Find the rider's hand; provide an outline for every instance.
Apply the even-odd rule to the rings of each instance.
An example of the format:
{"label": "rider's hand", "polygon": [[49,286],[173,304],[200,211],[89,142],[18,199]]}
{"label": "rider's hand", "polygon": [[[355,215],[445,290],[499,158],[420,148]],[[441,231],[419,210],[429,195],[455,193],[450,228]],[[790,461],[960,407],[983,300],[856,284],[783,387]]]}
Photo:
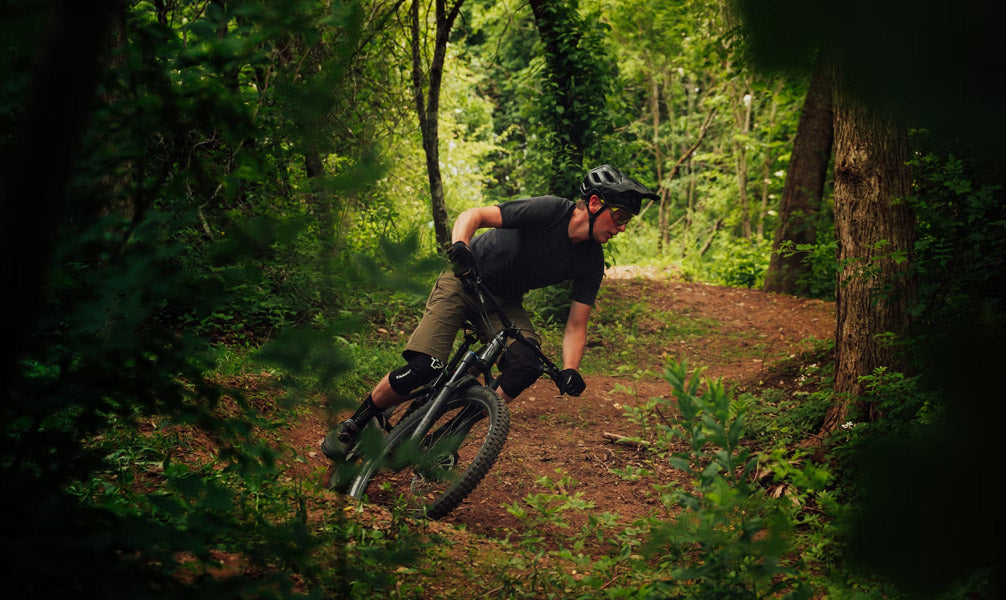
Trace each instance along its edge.
{"label": "rider's hand", "polygon": [[466,275],[476,270],[476,260],[469,247],[465,242],[459,241],[453,244],[447,251],[447,255],[452,263],[454,272],[456,276],[461,276]]}
{"label": "rider's hand", "polygon": [[586,389],[586,384],[581,375],[574,369],[570,368],[561,371],[561,382],[566,394],[573,396],[578,396]]}

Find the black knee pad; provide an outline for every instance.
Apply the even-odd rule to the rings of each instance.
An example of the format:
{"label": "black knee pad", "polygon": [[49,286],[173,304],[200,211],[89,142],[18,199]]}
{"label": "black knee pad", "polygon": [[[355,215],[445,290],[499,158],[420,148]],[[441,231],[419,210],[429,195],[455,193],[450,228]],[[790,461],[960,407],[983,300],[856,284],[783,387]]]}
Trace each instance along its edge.
{"label": "black knee pad", "polygon": [[422,353],[414,352],[408,358],[408,364],[389,373],[389,382],[392,389],[400,395],[406,395],[415,389],[430,382],[445,365],[438,359]]}
{"label": "black knee pad", "polygon": [[510,398],[514,398],[530,386],[542,375],[543,371],[538,355],[524,344],[518,341],[510,345],[500,360],[501,373],[498,379],[499,388]]}

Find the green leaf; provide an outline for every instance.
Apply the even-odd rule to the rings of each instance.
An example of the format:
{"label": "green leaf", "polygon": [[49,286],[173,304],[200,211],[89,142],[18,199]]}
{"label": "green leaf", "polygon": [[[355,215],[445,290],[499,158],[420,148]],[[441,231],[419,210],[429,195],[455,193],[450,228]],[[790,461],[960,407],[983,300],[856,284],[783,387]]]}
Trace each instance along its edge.
{"label": "green leaf", "polygon": [[690,461],[682,458],[673,457],[668,459],[669,464],[674,468],[690,474],[694,473]]}

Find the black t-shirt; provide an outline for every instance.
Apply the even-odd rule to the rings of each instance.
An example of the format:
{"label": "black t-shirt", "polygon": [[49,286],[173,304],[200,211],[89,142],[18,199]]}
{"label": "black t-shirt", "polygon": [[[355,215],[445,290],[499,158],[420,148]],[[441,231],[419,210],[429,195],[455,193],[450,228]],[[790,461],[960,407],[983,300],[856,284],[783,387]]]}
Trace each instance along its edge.
{"label": "black t-shirt", "polygon": [[475,237],[470,245],[477,260],[479,270],[488,288],[498,297],[509,299],[519,298],[529,290],[572,280],[572,300],[593,306],[603,275],[603,252],[600,244],[592,240],[574,243],[569,239],[568,226],[575,207],[574,203],[566,199],[553,196],[545,196],[507,202],[499,205],[502,216],[502,225]]}

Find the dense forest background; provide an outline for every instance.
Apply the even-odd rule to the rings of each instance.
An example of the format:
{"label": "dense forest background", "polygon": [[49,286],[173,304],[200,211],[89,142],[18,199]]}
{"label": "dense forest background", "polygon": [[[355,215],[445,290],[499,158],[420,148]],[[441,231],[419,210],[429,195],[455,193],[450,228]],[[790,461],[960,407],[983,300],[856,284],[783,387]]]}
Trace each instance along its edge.
{"label": "dense forest background", "polygon": [[[660,194],[607,249],[608,263],[662,268],[681,278],[837,301],[827,411],[805,424],[805,439],[820,441],[814,455],[851,481],[829,532],[867,573],[856,593],[997,597],[999,512],[984,484],[999,478],[1006,215],[1002,200],[1003,9],[979,0],[949,7],[933,2],[842,3],[725,0],[419,1],[263,0],[3,1],[0,93],[2,361],[3,552],[8,568],[0,587],[19,597],[292,596],[305,593],[366,596],[416,552],[410,537],[377,540],[334,566],[316,552],[367,535],[340,513],[322,524],[309,520],[302,490],[276,486],[274,448],[257,433],[270,426],[253,401],[228,386],[227,374],[255,364],[280,372],[289,405],[323,389],[337,408],[350,405],[377,359],[358,332],[395,321],[421,304],[454,216],[465,209],[539,194],[573,195],[582,172],[601,163],[615,164]],[[135,433],[158,422],[198,427],[222,448],[214,466],[199,470],[147,446]],[[236,546],[262,568],[248,578],[178,575]],[[139,478],[131,470],[142,461],[159,463],[157,477]],[[544,293],[536,308],[549,315],[562,303]],[[661,597],[661,588],[639,583],[638,597]],[[790,581],[765,596],[804,589]],[[841,431],[845,423],[864,423],[855,437]]]}

